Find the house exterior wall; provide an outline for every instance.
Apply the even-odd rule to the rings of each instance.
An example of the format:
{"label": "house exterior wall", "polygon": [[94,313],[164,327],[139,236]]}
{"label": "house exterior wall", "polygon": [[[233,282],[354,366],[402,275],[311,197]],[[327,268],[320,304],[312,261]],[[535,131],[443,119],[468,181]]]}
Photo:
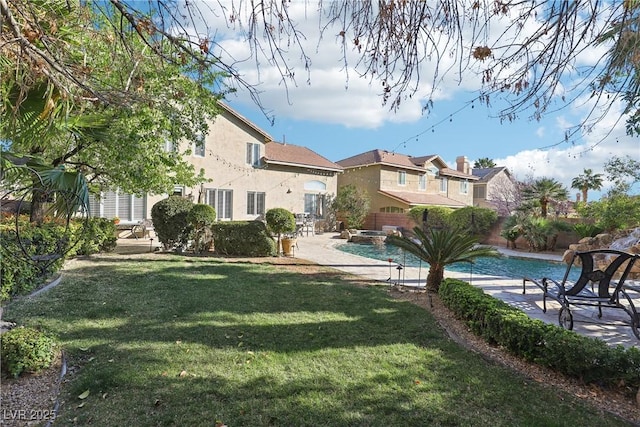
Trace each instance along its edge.
{"label": "house exterior wall", "polygon": [[349,185],[353,185],[357,188],[366,192],[370,198],[371,202],[370,211],[377,211],[386,198],[378,194],[378,190],[381,183],[381,177],[380,164],[351,169],[346,169],[342,174],[338,175],[337,182],[338,188]]}
{"label": "house exterior wall", "polygon": [[[473,181],[469,180],[467,184],[467,193],[461,193],[461,186],[464,179],[454,177],[444,177],[429,170],[429,168],[441,169],[436,165],[430,162],[425,165],[425,170],[405,168],[384,164],[377,164],[346,169],[343,174],[338,176],[338,188],[351,184],[367,192],[371,199],[370,213],[377,213],[387,211],[396,208],[406,212],[410,209],[410,205],[378,193],[378,190],[385,191],[408,192],[420,194],[439,194],[467,205],[473,205]],[[426,175],[426,189],[420,189],[420,175]],[[399,183],[399,171],[404,171],[406,179],[404,185]],[[441,191],[441,181],[446,178],[448,183],[446,192]]]}
{"label": "house exterior wall", "polygon": [[[247,212],[247,192],[264,193],[265,211],[275,207],[284,208],[296,213],[305,212],[305,194],[316,194],[335,195],[337,191],[337,174],[303,167],[266,165],[262,162],[256,166],[247,163],[247,143],[256,144],[260,147],[260,159],[265,153],[265,136],[250,128],[242,121],[224,109],[211,124],[209,134],[205,137],[204,156],[192,154],[187,159],[194,165],[196,172],[203,170],[207,181],[199,186],[184,189],[184,195],[196,202],[211,204],[216,209],[219,220],[252,220],[261,218],[261,215]],[[231,218],[223,218],[217,203],[210,199],[213,190],[232,190]],[[151,218],[151,209],[154,204],[169,195],[148,196],[147,207],[147,218]]]}

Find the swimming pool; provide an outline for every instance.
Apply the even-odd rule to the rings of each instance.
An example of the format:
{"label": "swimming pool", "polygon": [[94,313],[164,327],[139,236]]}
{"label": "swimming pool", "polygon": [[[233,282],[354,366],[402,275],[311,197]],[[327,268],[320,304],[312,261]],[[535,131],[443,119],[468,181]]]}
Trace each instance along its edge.
{"label": "swimming pool", "polygon": [[[447,266],[448,270],[464,273],[470,273],[506,277],[519,279],[526,276],[534,278],[550,277],[560,281],[566,272],[566,263],[502,256],[497,258],[485,257],[477,258],[472,266],[468,263],[458,263]],[[395,246],[384,244],[380,245],[355,243],[343,243],[336,246],[337,249],[347,253],[384,261],[392,259],[394,264],[400,264],[411,267],[419,267],[421,261],[416,257]],[[573,269],[571,279],[576,280],[579,275],[579,269]],[[428,264],[422,261],[422,267],[428,269]]]}

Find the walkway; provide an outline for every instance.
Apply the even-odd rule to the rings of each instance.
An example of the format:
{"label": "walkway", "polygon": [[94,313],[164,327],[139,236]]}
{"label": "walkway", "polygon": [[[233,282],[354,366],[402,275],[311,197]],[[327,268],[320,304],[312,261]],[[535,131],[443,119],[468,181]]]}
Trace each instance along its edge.
{"label": "walkway", "polygon": [[[398,282],[398,272],[395,268],[396,264],[391,267],[389,262],[375,260],[343,252],[334,247],[338,244],[347,242],[334,233],[325,233],[320,235],[298,238],[295,256],[304,259],[349,273],[385,283]],[[470,281],[473,285],[481,288],[488,294],[524,311],[531,317],[556,325],[559,305],[553,301],[547,301],[548,312],[543,314],[541,291],[531,283],[527,288],[527,294],[522,295],[522,280],[473,274],[470,278],[469,273],[459,273],[446,270],[445,277]],[[628,324],[604,324],[597,317],[597,311],[586,308],[571,309],[574,316],[574,331],[587,336],[596,337],[612,345],[634,346],[640,349],[640,341],[636,338]],[[427,268],[406,267],[400,274],[401,283],[404,276],[404,284],[409,286],[424,285],[427,273]],[[521,253],[499,248],[506,255],[515,255],[556,261],[560,261],[560,256],[551,254]],[[603,316],[628,321],[628,316],[620,310],[603,310]],[[640,307],[640,299],[636,305]]]}

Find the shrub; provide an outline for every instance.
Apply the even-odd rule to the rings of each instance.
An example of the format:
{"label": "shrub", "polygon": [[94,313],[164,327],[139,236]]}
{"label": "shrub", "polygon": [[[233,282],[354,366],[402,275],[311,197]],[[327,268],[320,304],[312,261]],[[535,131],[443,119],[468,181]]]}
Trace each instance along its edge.
{"label": "shrub", "polygon": [[492,209],[469,206],[460,209],[456,209],[448,215],[447,223],[454,228],[467,231],[475,236],[480,236],[487,235],[498,219],[497,213]]}
{"label": "shrub", "polygon": [[50,336],[33,328],[19,327],[6,332],[0,336],[0,352],[3,372],[14,377],[17,377],[24,372],[37,372],[43,369],[50,367],[55,357],[57,346],[56,341]]}
{"label": "shrub", "polygon": [[86,221],[78,222],[77,225],[78,232],[82,232],[81,239],[75,249],[75,255],[89,255],[101,252],[110,252],[114,250],[117,244],[116,231],[116,227],[114,222],[105,218],[90,218]]}
{"label": "shrub", "polygon": [[274,256],[276,253],[276,245],[263,222],[257,221],[233,221],[229,222],[217,222],[211,226],[215,247],[215,252],[222,255],[243,256],[261,257],[262,256]]}
{"label": "shrub", "polygon": [[437,206],[433,207],[417,206],[410,209],[409,215],[415,222],[421,226],[423,225],[423,212],[427,210],[427,228],[449,228],[449,217],[452,213],[454,209],[450,208]]}
{"label": "shrub", "polygon": [[520,357],[589,383],[595,383],[615,387],[621,384],[636,390],[640,385],[640,351],[636,348],[611,347],[604,341],[579,335],[555,325],[547,324],[539,320],[530,318],[522,311],[486,294],[480,289],[460,280],[446,279],[439,288],[439,294],[444,304],[469,326],[474,333]]}
{"label": "shrub", "polygon": [[[5,301],[16,295],[27,294],[41,285],[46,278],[60,269],[66,259],[79,255],[85,255],[112,250],[116,247],[115,226],[110,220],[99,218],[90,218],[85,221],[74,219],[70,221],[68,230],[64,221],[60,222],[54,220],[37,224],[29,222],[28,215],[18,217],[18,223],[20,243],[17,238],[15,217],[4,218],[0,224],[0,275],[2,284],[0,288],[0,302]],[[60,255],[60,257],[40,262],[36,262],[29,257],[35,255]]]}
{"label": "shrub", "polygon": [[216,217],[216,211],[212,206],[204,204],[195,204],[192,207],[187,216],[187,220],[192,230],[193,238],[193,245],[195,253],[200,253],[204,251],[209,247],[212,240],[211,226],[215,223]]}
{"label": "shrub", "polygon": [[159,240],[166,249],[173,249],[177,247],[185,247],[190,233],[190,228],[187,220],[187,216],[191,209],[193,204],[190,200],[179,196],[171,196],[158,202],[152,207],[151,214],[154,228]]}
{"label": "shrub", "polygon": [[604,229],[594,224],[582,223],[578,223],[573,226],[573,231],[577,234],[580,239],[587,237],[594,237],[604,231]]}
{"label": "shrub", "polygon": [[341,187],[332,203],[332,210],[340,213],[345,216],[348,228],[360,228],[363,224],[369,212],[370,204],[370,198],[366,190],[361,189],[352,184]]}

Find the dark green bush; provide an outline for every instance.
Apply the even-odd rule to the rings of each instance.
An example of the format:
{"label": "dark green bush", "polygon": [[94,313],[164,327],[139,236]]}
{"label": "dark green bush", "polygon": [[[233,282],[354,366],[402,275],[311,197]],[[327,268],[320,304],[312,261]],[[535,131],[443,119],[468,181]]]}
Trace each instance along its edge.
{"label": "dark green bush", "polygon": [[637,390],[640,385],[640,350],[636,348],[611,347],[602,340],[582,336],[555,325],[547,324],[539,320],[530,318],[522,311],[486,294],[480,289],[460,280],[446,279],[440,287],[439,295],[445,305],[469,326],[474,333],[520,357],[589,383],[595,383],[615,387],[623,384],[631,390]]}
{"label": "dark green bush", "polygon": [[154,228],[159,240],[163,245],[165,249],[170,249],[181,248],[185,248],[191,232],[187,219],[187,216],[194,204],[188,199],[178,196],[171,196],[158,202],[152,207],[151,214]]}
{"label": "dark green bush", "polygon": [[57,345],[55,340],[50,336],[42,332],[32,328],[18,327],[4,333],[0,336],[0,353],[3,373],[13,377],[17,377],[24,372],[30,373],[39,371],[50,367],[56,355]]}
{"label": "dark green bush", "polygon": [[459,209],[457,209],[450,213],[447,219],[447,222],[451,227],[466,231],[475,236],[483,236],[488,234],[493,226],[498,220],[497,213],[491,209],[469,206]]}
{"label": "dark green bush", "polygon": [[450,208],[437,206],[434,207],[420,206],[411,208],[408,215],[418,224],[421,226],[423,225],[423,212],[427,210],[427,222],[426,224],[428,228],[449,228],[449,217],[452,213],[454,209]]}
{"label": "dark green bush", "polygon": [[265,224],[259,221],[233,221],[231,222],[217,222],[212,227],[215,248],[215,252],[222,255],[245,256],[259,257],[276,255],[276,245],[266,228]]}

